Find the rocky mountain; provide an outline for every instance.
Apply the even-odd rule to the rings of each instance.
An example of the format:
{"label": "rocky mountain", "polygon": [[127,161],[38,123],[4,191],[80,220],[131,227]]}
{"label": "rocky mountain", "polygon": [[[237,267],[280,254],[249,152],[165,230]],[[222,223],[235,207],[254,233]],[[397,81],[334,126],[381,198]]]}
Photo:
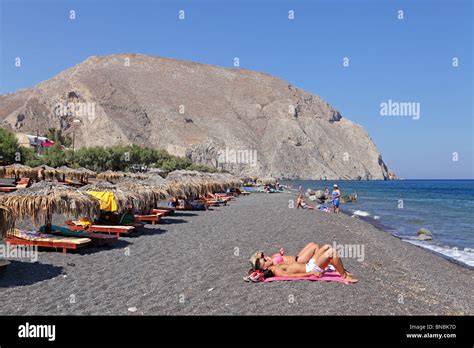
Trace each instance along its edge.
{"label": "rocky mountain", "polygon": [[66,133],[75,129],[76,146],[116,145],[134,143],[147,146],[163,148],[176,155],[184,155],[198,162],[226,169],[238,174],[267,175],[290,178],[321,179],[388,179],[393,177],[366,131],[360,126],[342,117],[340,113],[320,98],[268,74],[241,69],[230,69],[196,63],[136,54],[122,54],[103,57],[94,56],[31,88],[0,96],[0,126],[19,132],[41,132],[51,127],[61,128]]}

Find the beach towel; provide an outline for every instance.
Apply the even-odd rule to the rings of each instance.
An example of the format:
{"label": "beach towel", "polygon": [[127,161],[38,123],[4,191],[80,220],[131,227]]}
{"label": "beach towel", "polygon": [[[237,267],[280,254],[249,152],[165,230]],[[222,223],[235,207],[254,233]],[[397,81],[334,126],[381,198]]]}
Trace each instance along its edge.
{"label": "beach towel", "polygon": [[290,278],[292,277],[273,277],[267,278],[263,281],[265,282],[280,281],[292,281],[299,280],[320,281],[331,281],[343,283],[348,284],[349,282],[341,277],[340,276],[338,272],[331,271],[327,271],[323,273],[321,277],[312,276],[308,277]]}
{"label": "beach towel", "polygon": [[107,192],[91,191],[87,191],[86,193],[93,196],[98,199],[100,200],[100,209],[104,211],[115,212],[119,209],[118,208],[113,192]]}

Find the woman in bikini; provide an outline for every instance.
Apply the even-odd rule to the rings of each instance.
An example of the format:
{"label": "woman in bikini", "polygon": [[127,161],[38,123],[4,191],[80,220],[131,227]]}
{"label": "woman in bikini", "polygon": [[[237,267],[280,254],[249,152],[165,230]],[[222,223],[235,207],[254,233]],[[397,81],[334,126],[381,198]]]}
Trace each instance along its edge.
{"label": "woman in bikini", "polygon": [[322,272],[331,264],[339,273],[341,277],[352,282],[357,282],[357,279],[353,278],[351,273],[346,270],[343,265],[341,260],[332,246],[327,244],[320,247],[315,243],[308,243],[300,252],[297,256],[285,256],[282,248],[278,254],[275,254],[271,257],[267,256],[261,251],[255,253],[249,260],[254,270],[271,271],[274,276],[282,276],[297,277],[314,275]]}
{"label": "woman in bikini", "polygon": [[330,244],[328,249],[322,247],[316,250],[314,254],[306,263],[300,262],[283,262],[276,264],[274,264],[272,259],[261,252],[255,259],[254,264],[255,269],[266,273],[265,277],[271,276],[296,278],[314,276],[320,277],[324,270],[330,265],[334,267],[341,277],[351,283],[356,283],[359,281],[353,277],[352,274],[345,270],[341,260]]}

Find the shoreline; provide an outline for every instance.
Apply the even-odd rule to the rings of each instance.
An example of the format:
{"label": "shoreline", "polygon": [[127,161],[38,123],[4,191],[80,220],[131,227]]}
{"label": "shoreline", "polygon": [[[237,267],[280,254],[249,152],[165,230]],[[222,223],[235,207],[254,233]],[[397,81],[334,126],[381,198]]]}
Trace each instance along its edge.
{"label": "shoreline", "polygon": [[[458,260],[448,256],[442,253],[426,247],[412,243],[408,240],[396,234],[396,228],[383,224],[372,218],[368,216],[357,216],[357,219],[366,222],[371,225],[378,229],[399,239],[404,242],[415,246],[421,249],[429,252],[455,264],[458,266],[471,270],[474,270],[474,266],[469,265]],[[345,214],[350,217],[353,215],[349,211],[341,209],[341,213]]]}
{"label": "shoreline", "polygon": [[[458,186],[447,182],[466,182],[463,180],[418,179],[420,180],[406,180],[407,184],[396,185],[381,181],[377,182],[373,180],[365,183],[350,181],[343,185],[347,192],[360,192],[360,206],[358,203],[341,205],[341,211],[346,214],[353,215],[406,242],[427,250],[460,266],[470,269],[474,269],[474,255],[472,230],[469,226],[471,206],[459,203],[457,209],[445,203],[453,199],[453,194]],[[395,192],[407,192],[405,197],[410,207],[406,212],[389,210],[394,201],[400,198],[392,193]],[[315,190],[323,188],[326,184],[320,181],[284,182],[294,188],[301,184],[305,189],[310,188]],[[433,232],[432,240],[426,241],[418,241],[416,231],[421,228],[426,228]],[[444,189],[443,196],[434,197],[431,192],[435,192],[438,187]],[[457,221],[462,222],[458,230],[452,227],[457,225],[452,216],[457,216]],[[428,198],[419,200],[415,195],[418,189],[421,195]],[[464,196],[464,203],[470,200],[469,196]],[[331,208],[330,201],[324,204]],[[416,184],[415,182],[424,182],[429,184]],[[427,201],[427,205],[418,202]],[[381,215],[381,219],[375,215]],[[438,200],[437,204],[434,199]]]}
{"label": "shoreline", "polygon": [[[393,236],[364,221],[341,214],[328,214],[323,212],[289,208],[289,200],[296,199],[295,194],[283,193],[266,194],[254,193],[246,197],[238,197],[227,205],[207,211],[178,212],[156,225],[146,225],[144,229],[130,237],[121,238],[115,246],[83,249],[73,253],[64,254],[52,251],[40,251],[38,261],[34,263],[13,259],[0,281],[0,314],[9,315],[278,315],[474,315],[473,272]],[[258,283],[246,283],[242,279],[249,269],[248,258],[258,249],[273,253],[284,247],[288,255],[296,255],[309,241],[320,244],[357,245],[364,246],[364,258],[344,257],[343,264],[360,280],[357,284],[315,281],[301,281]],[[61,224],[64,217],[54,216],[54,224]],[[32,225],[23,220],[18,227],[27,228]],[[289,295],[296,300],[289,302]],[[74,294],[74,302],[69,301]]]}

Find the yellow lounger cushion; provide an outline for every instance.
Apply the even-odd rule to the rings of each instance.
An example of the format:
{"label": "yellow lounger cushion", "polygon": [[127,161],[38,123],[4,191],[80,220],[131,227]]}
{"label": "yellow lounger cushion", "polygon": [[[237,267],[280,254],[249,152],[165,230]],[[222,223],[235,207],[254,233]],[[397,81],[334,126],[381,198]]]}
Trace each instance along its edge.
{"label": "yellow lounger cushion", "polygon": [[42,237],[38,237],[30,236],[24,234],[18,229],[14,229],[12,233],[9,234],[12,235],[20,239],[31,241],[46,242],[69,243],[78,245],[88,243],[92,240],[88,238],[81,238],[61,236]]}
{"label": "yellow lounger cushion", "polygon": [[[124,230],[124,229],[128,230],[132,230],[136,228],[133,226],[125,226],[119,225],[121,226],[113,225],[91,225],[87,228],[100,228],[117,229]],[[82,226],[80,222],[79,224],[79,221],[71,221],[77,226]]]}

